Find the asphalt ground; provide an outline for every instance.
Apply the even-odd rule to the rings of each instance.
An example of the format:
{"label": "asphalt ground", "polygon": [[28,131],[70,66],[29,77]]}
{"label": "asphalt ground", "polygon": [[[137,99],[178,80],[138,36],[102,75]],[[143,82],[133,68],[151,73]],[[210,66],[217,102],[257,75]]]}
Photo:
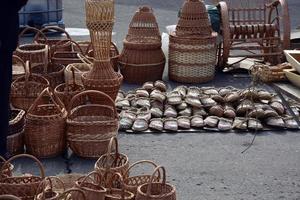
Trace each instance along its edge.
{"label": "asphalt ground", "polygon": [[[300,132],[280,131],[268,131],[258,134],[251,148],[244,153],[240,153],[251,143],[254,135],[250,133],[189,133],[167,134],[131,134],[119,133],[120,152],[125,153],[129,158],[131,163],[143,159],[148,159],[166,167],[167,171],[167,180],[177,187],[177,199],[196,200],[204,199],[209,200],[277,200],[281,199],[294,200],[300,200]],[[116,22],[114,28],[114,40],[121,49],[122,41],[126,34],[130,20],[138,5],[148,4],[153,6],[161,31],[165,33],[165,26],[176,23],[178,10],[182,2],[178,0],[116,0]],[[93,170],[95,160],[87,160],[68,154],[69,160],[62,157],[47,159],[42,159],[47,175],[55,175],[65,173],[86,173]],[[84,0],[64,0],[64,20],[67,27],[85,28]],[[235,78],[230,74],[218,74],[214,81],[200,86],[208,85],[218,87],[232,85],[241,88],[247,87],[250,83],[250,78]],[[292,28],[294,30],[298,26],[300,4],[299,0],[289,0]],[[18,172],[29,172],[36,171],[33,164],[22,160],[15,165]],[[137,86],[125,84],[121,87],[126,91]],[[176,87],[177,83],[169,82],[169,87]],[[74,38],[80,40],[87,40],[86,36]]]}

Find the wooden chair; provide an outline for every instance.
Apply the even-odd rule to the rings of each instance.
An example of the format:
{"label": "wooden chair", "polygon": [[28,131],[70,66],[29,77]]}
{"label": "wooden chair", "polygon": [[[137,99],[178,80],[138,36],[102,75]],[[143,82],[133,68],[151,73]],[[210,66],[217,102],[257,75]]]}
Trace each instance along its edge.
{"label": "wooden chair", "polygon": [[229,56],[230,57],[257,58],[273,64],[279,63],[283,57],[283,50],[289,48],[290,44],[290,22],[287,1],[285,0],[227,0],[223,1],[219,1],[218,7],[221,15],[221,22],[220,33],[222,37],[222,42],[219,46],[218,66],[222,68],[227,64]]}

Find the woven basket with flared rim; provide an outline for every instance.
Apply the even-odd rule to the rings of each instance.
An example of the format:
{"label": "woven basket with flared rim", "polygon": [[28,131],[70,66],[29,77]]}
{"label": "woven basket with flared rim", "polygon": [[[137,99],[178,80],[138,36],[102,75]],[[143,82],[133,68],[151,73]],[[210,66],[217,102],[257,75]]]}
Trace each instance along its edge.
{"label": "woven basket with flared rim", "polygon": [[18,197],[22,199],[23,200],[33,200],[35,196],[38,192],[38,187],[45,177],[44,167],[43,166],[41,162],[35,157],[31,155],[25,154],[20,154],[10,158],[10,159],[6,161],[2,167],[2,168],[6,166],[14,160],[18,159],[19,158],[28,158],[36,162],[39,168],[40,174],[39,176],[35,175],[32,175],[24,174],[21,176],[14,176],[5,178],[0,180],[0,195],[5,194],[10,194]]}
{"label": "woven basket with flared rim", "polygon": [[15,55],[13,55],[13,60],[12,58],[13,63],[12,68],[12,80],[14,80],[20,77],[21,76],[25,75],[25,62],[19,57]]}
{"label": "woven basket with flared rim", "polygon": [[[67,52],[72,50],[72,43],[70,42],[71,38],[71,37],[66,30],[57,26],[48,26],[42,29],[35,35],[34,40],[38,43],[49,45],[50,51],[49,55],[52,56],[54,52],[55,51],[62,51]],[[56,38],[58,37],[41,37],[43,33],[44,36],[47,32],[51,32],[63,33],[64,37]],[[61,46],[58,47],[55,47],[57,44],[57,43],[62,41],[63,40],[65,41],[59,45]]]}
{"label": "woven basket with flared rim", "polygon": [[46,88],[39,96],[34,102],[28,111],[26,116],[25,133],[25,143],[27,152],[38,157],[43,158],[56,156],[60,154],[64,151],[66,147],[65,130],[67,114],[66,108],[58,97],[54,93],[50,88]]}
{"label": "woven basket with flared rim", "polygon": [[[63,182],[58,177],[54,176],[48,176],[43,180],[39,186],[38,191],[40,191],[40,193],[37,193],[35,199],[36,200],[50,200],[48,199],[55,200],[59,200],[59,196],[65,191],[65,187]],[[55,187],[54,189],[54,181],[59,184],[60,189],[58,191]]]}
{"label": "woven basket with flared rim", "polygon": [[73,97],[74,96],[79,93],[83,91],[84,91],[84,86],[76,83],[75,69],[73,68],[70,69],[72,70],[73,82],[71,83],[64,83],[59,85],[55,88],[54,92],[62,101],[67,108],[69,104],[69,103]]}
{"label": "woven basket with flared rim", "polygon": [[20,109],[11,109],[11,114],[9,122],[9,129],[8,136],[17,133],[21,132],[24,128],[25,120],[24,121],[25,115],[25,111]]}
{"label": "woven basket with flared rim", "polygon": [[25,75],[18,78],[14,81],[13,82],[11,86],[11,92],[10,99],[13,106],[20,109],[27,111],[32,104],[33,102],[44,89],[49,86],[49,83],[47,79],[42,76],[35,74],[31,74],[31,71],[29,66],[29,62],[27,60],[26,64]]}
{"label": "woven basket with flared rim", "polygon": [[201,83],[209,81],[213,79],[215,75],[216,53],[216,34],[206,38],[179,37],[173,34],[172,34],[170,35],[169,52],[169,78],[175,81],[185,83]]}
{"label": "woven basket with flared rim", "polygon": [[37,74],[38,74],[44,77],[49,81],[51,88],[55,88],[58,85],[64,83],[65,79],[64,78],[64,74],[65,66],[61,64],[55,63],[47,63],[49,64],[45,65],[40,64],[35,66],[31,68],[32,73]]}
{"label": "woven basket with flared rim", "polygon": [[[30,61],[31,66],[33,66],[37,64],[47,64],[48,62],[48,45],[44,44],[34,43],[30,43],[32,44],[26,44],[18,45],[17,49],[15,50],[14,54],[21,58],[24,61]],[[46,36],[37,29],[32,27],[26,27],[19,35],[19,39],[26,33],[30,31],[37,32],[35,33],[40,34],[47,42],[47,40]]]}
{"label": "woven basket with flared rim", "polygon": [[[147,160],[142,160],[137,162],[136,162],[130,166],[126,172],[125,173],[124,177],[128,177],[124,179],[124,183],[125,189],[131,192],[132,192],[135,196],[137,192],[137,188],[141,185],[149,182],[151,178],[151,174],[144,174],[132,176],[133,175],[129,176],[129,175],[132,169],[137,166],[143,164],[147,164],[153,166],[155,169],[157,166],[154,162]],[[160,174],[158,171],[158,175],[154,178],[154,182],[159,182],[160,180]]]}
{"label": "woven basket with flared rim", "polygon": [[68,109],[69,113],[67,121],[67,140],[70,147],[75,154],[82,157],[91,158],[95,158],[99,157],[105,153],[111,137],[116,136],[118,132],[118,114],[113,100],[106,94],[102,92],[98,91],[91,90],[87,90],[78,94],[74,96],[69,104],[69,108]]}
{"label": "woven basket with flared rim", "polygon": [[4,166],[4,165],[6,161],[1,155],[0,157],[0,170],[1,168],[0,175],[0,182],[1,180],[2,179],[7,177],[11,177],[12,175],[12,171],[14,168],[14,166],[10,163],[6,164],[6,166]]}
{"label": "woven basket with flared rim", "polygon": [[[114,173],[119,173],[125,178],[124,176],[129,167],[129,161],[127,155],[119,153],[118,146],[118,141],[116,137],[112,137],[114,138],[111,138],[108,146],[106,154],[102,155],[97,161],[95,164],[95,171],[99,172],[100,174],[105,175],[105,185],[109,185],[109,182],[111,178]],[[115,152],[111,152],[113,151],[113,144],[115,148]]]}
{"label": "woven basket with flared rim", "polygon": [[91,172],[85,177],[81,180],[76,181],[75,186],[77,188],[83,190],[88,200],[89,199],[94,199],[101,200],[105,200],[105,196],[107,192],[107,189],[102,186],[101,187],[102,175],[97,172]]}
{"label": "woven basket with flared rim", "polygon": [[[126,190],[125,186],[124,185],[124,181],[122,175],[119,173],[114,173],[111,178],[107,191],[106,198],[106,200],[134,200],[134,194],[131,192]],[[113,188],[114,182],[118,182],[120,186],[120,190],[119,188]]]}
{"label": "woven basket with flared rim", "polygon": [[[166,172],[164,167],[160,166],[154,170],[154,172],[151,177],[149,182],[142,185],[138,187],[137,191],[136,200],[176,200],[176,188],[172,185],[166,183]],[[155,176],[155,174],[161,169],[162,171],[162,182],[154,182]]]}
{"label": "woven basket with flared rim", "polygon": [[[82,63],[81,59],[77,56],[78,53],[83,54],[83,52],[78,43],[72,40],[62,40],[52,46],[53,54],[50,59],[52,63],[61,64],[65,66],[66,66],[73,63]],[[60,46],[63,45],[68,42],[71,43],[73,45],[77,46],[76,50],[72,49],[68,51],[61,50]]]}
{"label": "woven basket with flared rim", "polygon": [[106,60],[110,58],[110,44],[112,36],[112,31],[114,23],[114,0],[85,0],[86,18],[86,24],[89,30],[92,44],[94,52],[94,56],[96,60]]}

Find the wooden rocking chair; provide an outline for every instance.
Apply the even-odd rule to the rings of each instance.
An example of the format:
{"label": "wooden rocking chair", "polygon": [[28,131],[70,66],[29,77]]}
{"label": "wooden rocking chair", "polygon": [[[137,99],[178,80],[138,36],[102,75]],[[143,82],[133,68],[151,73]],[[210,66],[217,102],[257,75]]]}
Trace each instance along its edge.
{"label": "wooden rocking chair", "polygon": [[230,57],[257,58],[270,63],[275,64],[279,63],[283,57],[283,50],[289,48],[290,44],[290,22],[287,1],[285,0],[226,0],[224,1],[219,1],[218,7],[221,15],[221,22],[220,33],[222,37],[222,41],[219,46],[218,59],[218,67],[222,68],[227,64],[229,56]]}

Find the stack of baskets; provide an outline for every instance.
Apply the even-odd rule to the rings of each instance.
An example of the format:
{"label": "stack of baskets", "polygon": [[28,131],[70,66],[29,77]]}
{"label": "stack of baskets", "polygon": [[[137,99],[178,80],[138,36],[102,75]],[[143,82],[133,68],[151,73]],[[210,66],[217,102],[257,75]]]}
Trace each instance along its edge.
{"label": "stack of baskets", "polygon": [[86,0],[86,20],[87,26],[90,32],[91,40],[93,49],[94,59],[91,71],[87,72],[82,75],[82,81],[86,89],[92,90],[96,90],[104,92],[109,95],[113,99],[115,99],[123,79],[122,75],[114,71],[110,59],[110,52],[112,32],[114,21],[114,0]]}
{"label": "stack of baskets", "polygon": [[200,83],[209,81],[213,79],[215,74],[216,54],[216,33],[213,33],[210,25],[206,8],[202,0],[186,0],[183,5],[175,32],[170,34],[169,51],[169,78],[172,80],[185,83]]}
{"label": "stack of baskets", "polygon": [[148,81],[152,81],[161,80],[163,74],[165,63],[165,57],[161,48],[162,44],[159,29],[152,8],[147,6],[143,6],[135,13],[129,26],[129,30],[127,35],[124,41],[124,47],[122,52],[120,56],[119,62],[121,67],[121,71],[124,77],[124,80],[130,83],[142,83]]}

